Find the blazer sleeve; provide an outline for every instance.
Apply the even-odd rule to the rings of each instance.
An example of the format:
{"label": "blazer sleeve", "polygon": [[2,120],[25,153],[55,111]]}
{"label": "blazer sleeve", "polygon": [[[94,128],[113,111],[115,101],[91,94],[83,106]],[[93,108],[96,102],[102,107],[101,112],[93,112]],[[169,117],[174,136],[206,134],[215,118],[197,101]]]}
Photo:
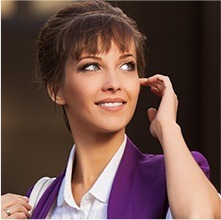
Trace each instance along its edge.
{"label": "blazer sleeve", "polygon": [[209,180],[210,176],[210,169],[209,164],[205,157],[200,153],[196,151],[192,151],[192,153],[191,151],[192,155],[197,163],[200,167],[201,169],[207,177]]}

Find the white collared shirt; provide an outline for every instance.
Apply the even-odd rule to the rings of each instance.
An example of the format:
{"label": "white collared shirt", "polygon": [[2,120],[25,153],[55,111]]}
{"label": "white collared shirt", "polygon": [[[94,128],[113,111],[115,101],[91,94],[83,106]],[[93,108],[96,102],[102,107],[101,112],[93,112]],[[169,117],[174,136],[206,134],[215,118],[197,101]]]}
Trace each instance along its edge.
{"label": "white collared shirt", "polygon": [[111,160],[105,168],[92,187],[82,198],[80,206],[76,204],[72,194],[71,185],[72,170],[73,166],[75,150],[75,144],[73,147],[70,154],[67,167],[66,173],[61,185],[58,195],[57,201],[53,209],[46,218],[59,219],[75,219],[73,218],[82,219],[107,219],[107,208],[109,196],[113,181],[116,173],[124,151],[126,144],[126,140],[127,138],[125,134],[124,140],[122,144]]}

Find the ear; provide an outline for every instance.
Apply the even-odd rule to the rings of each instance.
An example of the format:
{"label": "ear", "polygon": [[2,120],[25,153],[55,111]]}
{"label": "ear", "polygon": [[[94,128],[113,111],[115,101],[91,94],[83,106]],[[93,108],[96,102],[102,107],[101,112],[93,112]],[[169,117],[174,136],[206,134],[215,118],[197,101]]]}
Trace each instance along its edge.
{"label": "ear", "polygon": [[55,95],[53,91],[52,86],[48,84],[47,86],[47,90],[49,95],[53,102],[54,102],[59,105],[64,105],[65,103],[65,101],[61,91],[59,90],[55,98]]}

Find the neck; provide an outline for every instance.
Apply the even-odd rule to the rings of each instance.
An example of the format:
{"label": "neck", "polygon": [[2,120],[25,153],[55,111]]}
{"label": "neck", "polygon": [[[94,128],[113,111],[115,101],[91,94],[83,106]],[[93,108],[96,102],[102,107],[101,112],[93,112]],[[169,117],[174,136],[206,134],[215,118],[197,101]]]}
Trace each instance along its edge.
{"label": "neck", "polygon": [[83,184],[87,185],[96,180],[121,145],[124,139],[124,130],[113,133],[103,134],[93,135],[95,136],[89,135],[85,135],[81,138],[79,135],[74,139],[75,141],[76,149],[74,169],[73,176],[73,180],[77,180]]}
{"label": "neck", "polygon": [[105,134],[101,135],[101,134],[93,136],[86,135],[82,139],[80,135],[75,138],[76,151],[75,158],[75,162],[73,167],[72,180],[72,192],[76,203],[79,204],[83,195],[91,188],[97,179],[111,159],[117,151],[123,142],[124,138],[124,130],[110,134]]}

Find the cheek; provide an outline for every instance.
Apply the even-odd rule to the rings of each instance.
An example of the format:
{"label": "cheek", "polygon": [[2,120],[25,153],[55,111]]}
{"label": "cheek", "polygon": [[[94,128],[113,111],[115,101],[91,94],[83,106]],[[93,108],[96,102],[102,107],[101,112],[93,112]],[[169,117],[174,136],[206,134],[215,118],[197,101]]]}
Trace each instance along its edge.
{"label": "cheek", "polygon": [[63,92],[64,91],[65,96],[69,97],[70,96],[77,96],[75,95],[79,92],[77,91],[80,91],[79,85],[75,85],[74,83],[69,82],[65,84],[64,88]]}
{"label": "cheek", "polygon": [[64,91],[64,94],[66,102],[67,105],[72,108],[85,108],[86,105],[88,107],[92,102],[93,104],[94,97],[97,91],[98,86],[93,82],[86,80],[76,80],[74,81],[70,81],[66,83]]}
{"label": "cheek", "polygon": [[128,83],[128,87],[131,97],[134,97],[132,98],[136,101],[138,98],[140,90],[140,83],[138,78],[132,80]]}
{"label": "cheek", "polygon": [[70,80],[69,82],[68,79],[64,85],[63,90],[63,94],[65,101],[68,106],[72,105],[77,102],[74,101],[81,100],[84,95],[83,94],[85,90],[82,88],[84,87],[83,84],[79,84],[75,83],[74,82]]}

